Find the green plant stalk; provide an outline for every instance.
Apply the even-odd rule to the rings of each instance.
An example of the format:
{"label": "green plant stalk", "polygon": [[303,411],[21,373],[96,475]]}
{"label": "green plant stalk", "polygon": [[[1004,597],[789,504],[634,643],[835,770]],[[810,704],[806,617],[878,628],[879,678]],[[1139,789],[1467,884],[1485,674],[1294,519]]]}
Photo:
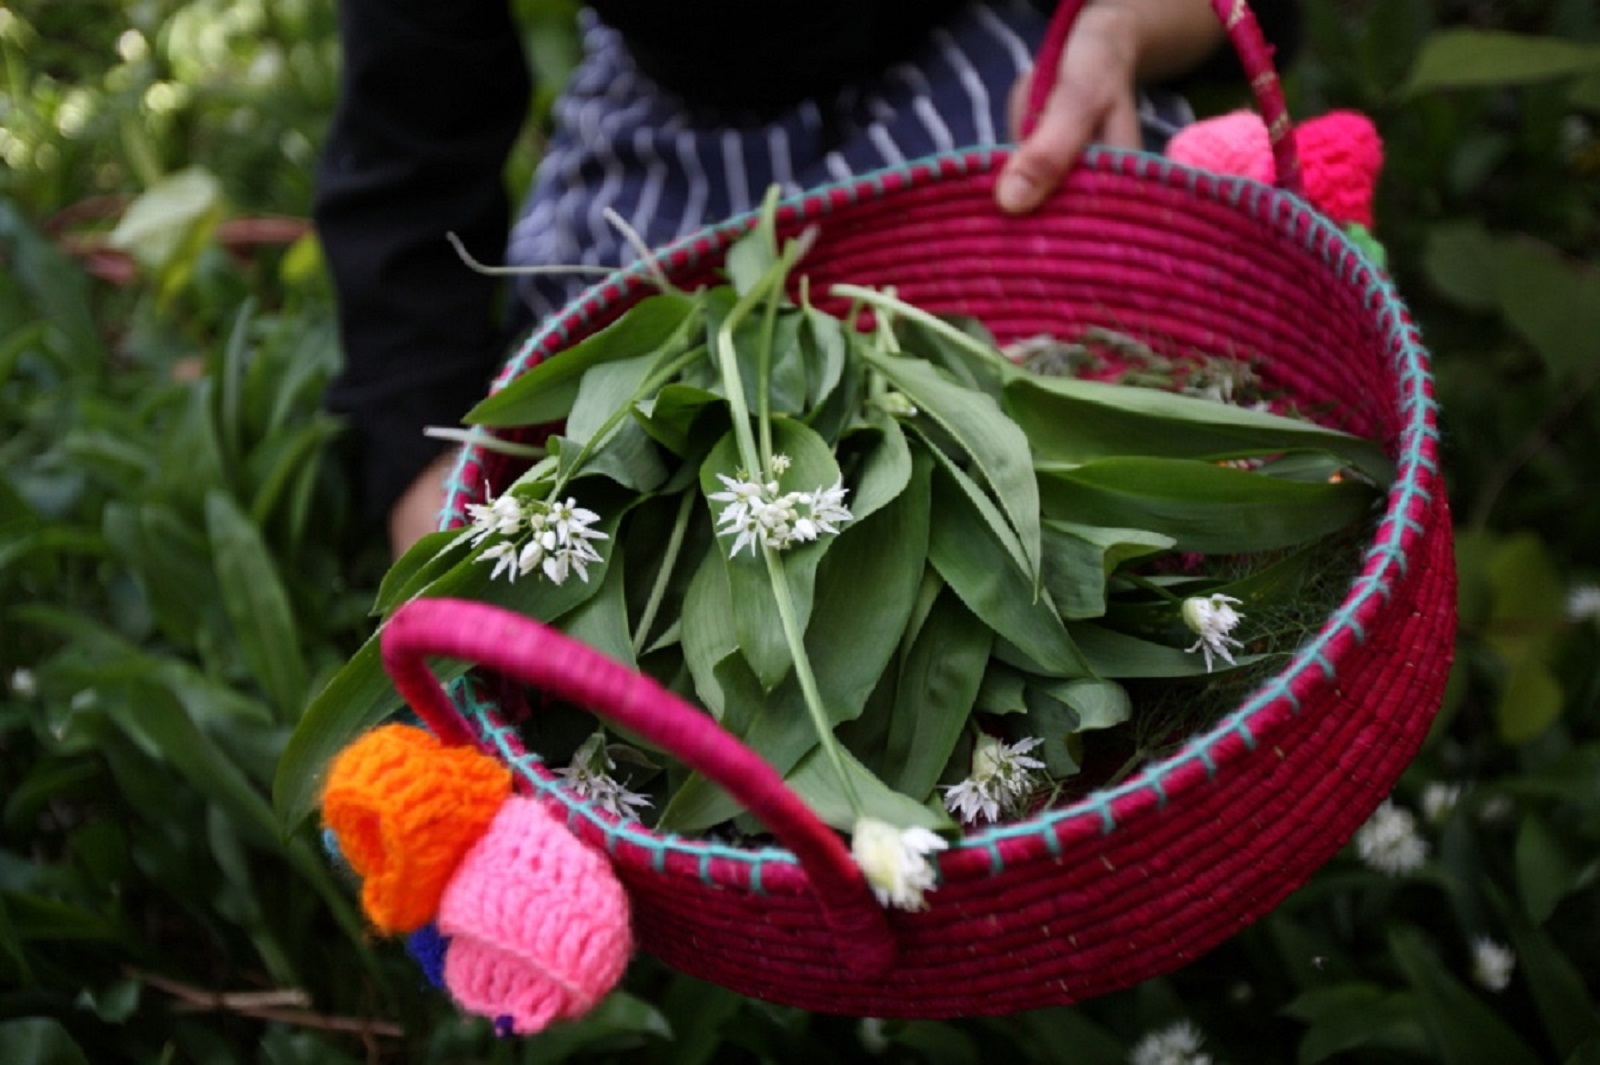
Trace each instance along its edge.
{"label": "green plant stalk", "polygon": [[857,821],[865,812],[844,763],[842,753],[822,706],[822,701],[804,644],[786,576],[776,550],[764,545],[763,552],[785,636],[793,659],[795,672],[807,710],[812,720],[819,742],[838,778],[843,792]]}
{"label": "green plant stalk", "polygon": [[[761,462],[762,455],[750,426],[751,414],[745,398],[742,380],[734,353],[733,334],[736,327],[785,278],[797,259],[800,248],[792,240],[775,264],[762,279],[737,301],[717,330],[715,340],[716,354],[732,416],[734,432],[745,474],[756,479],[765,474],[766,468]],[[764,394],[761,401],[764,407],[766,400]],[[769,350],[763,362],[771,355]]]}
{"label": "green plant stalk", "polygon": [[691,489],[682,493],[677,514],[662,557],[662,562],[654,581],[647,601],[638,621],[632,641],[633,650],[636,657],[642,653],[643,647],[663,599],[683,543],[694,495]]}
{"label": "green plant stalk", "polygon": [[[734,305],[715,334],[718,362],[732,415],[735,438],[748,476],[761,477],[767,471],[750,426],[750,413],[745,400],[743,385],[734,352],[733,333],[738,324],[785,279],[800,255],[801,246],[792,240],[766,275]],[[782,626],[804,701],[821,745],[838,777],[843,792],[858,819],[863,808],[847,772],[841,752],[828,721],[804,645],[802,633],[781,562],[775,550],[763,544],[762,548]],[[770,334],[764,337],[765,342],[759,365],[765,366],[770,360]],[[762,417],[763,429],[770,433],[768,417]],[[761,398],[765,408],[765,389]]]}
{"label": "green plant stalk", "polygon": [[758,352],[758,382],[757,395],[758,409],[759,453],[764,473],[772,471],[772,459],[770,393],[771,355],[774,338],[777,312],[781,299],[781,285],[774,285],[769,292],[762,325],[762,340]]}
{"label": "green plant stalk", "polygon": [[924,325],[971,352],[1006,369],[1015,371],[1016,367],[994,349],[937,316],[905,302],[893,295],[865,287],[842,283],[831,286],[830,293],[840,297],[847,297],[881,311],[888,311]]}

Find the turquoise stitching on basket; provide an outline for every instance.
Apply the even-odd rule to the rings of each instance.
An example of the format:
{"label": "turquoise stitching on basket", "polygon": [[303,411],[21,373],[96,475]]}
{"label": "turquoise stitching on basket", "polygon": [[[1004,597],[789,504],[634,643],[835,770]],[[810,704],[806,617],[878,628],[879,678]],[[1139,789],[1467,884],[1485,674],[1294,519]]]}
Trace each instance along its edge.
{"label": "turquoise stitching on basket", "polygon": [[990,871],[993,876],[1003,873],[1005,869],[1005,861],[997,842],[992,838],[985,840],[985,846],[990,859]]}
{"label": "turquoise stitching on basket", "polygon": [[[649,852],[652,866],[659,871],[663,869],[667,853],[673,850],[686,850],[699,856],[701,879],[710,884],[709,863],[715,857],[752,867],[753,890],[761,891],[758,867],[766,861],[792,866],[799,864],[791,853],[775,846],[750,851],[731,848],[723,844],[656,832],[637,821],[614,821],[605,816],[589,801],[575,797],[563,783],[550,772],[541,758],[531,752],[521,755],[515,753],[515,729],[495,723],[488,707],[469,694],[456,692],[454,697],[470,715],[480,737],[493,746],[498,757],[541,795],[557,800],[566,810],[569,827],[576,818],[584,820],[602,831],[606,851],[614,853],[619,839]],[[547,775],[535,773],[533,766],[541,767]],[[459,679],[455,685],[465,687]]]}

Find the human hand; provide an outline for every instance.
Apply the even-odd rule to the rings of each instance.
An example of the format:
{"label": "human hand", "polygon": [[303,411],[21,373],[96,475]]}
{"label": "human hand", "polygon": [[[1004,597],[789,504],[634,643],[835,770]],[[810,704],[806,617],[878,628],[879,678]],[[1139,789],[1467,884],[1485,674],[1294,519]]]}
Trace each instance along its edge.
{"label": "human hand", "polygon": [[1013,136],[1021,141],[1002,170],[996,188],[996,201],[1004,212],[1021,214],[1034,209],[1060,182],[1090,142],[1135,149],[1141,144],[1136,87],[1142,41],[1140,19],[1133,7],[1113,2],[1087,3],[1077,17],[1063,49],[1053,85],[1032,131],[1023,139],[1020,127],[1034,72],[1023,75],[1013,87],[1009,104]]}
{"label": "human hand", "polygon": [[457,458],[455,450],[443,453],[414,479],[389,512],[388,529],[391,551],[394,558],[398,559],[422,537],[437,530],[440,515],[445,499],[445,479]]}

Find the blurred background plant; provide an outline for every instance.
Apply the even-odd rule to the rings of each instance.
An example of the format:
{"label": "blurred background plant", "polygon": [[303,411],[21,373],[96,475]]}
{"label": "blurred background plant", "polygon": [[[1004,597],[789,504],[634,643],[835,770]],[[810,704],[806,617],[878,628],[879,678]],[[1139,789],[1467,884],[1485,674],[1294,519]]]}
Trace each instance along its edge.
{"label": "blurred background plant", "polygon": [[[501,1042],[430,993],[398,945],[372,940],[310,830],[283,839],[267,796],[276,756],[307,697],[371,630],[366,610],[386,560],[344,504],[335,425],[317,406],[338,357],[329,292],[306,224],[313,158],[333,102],[338,57],[332,0],[29,0],[0,7],[6,91],[0,98],[0,951],[0,1062],[206,1062],[881,1061],[1270,1062],[1597,1063],[1600,1053],[1600,501],[1591,492],[1600,431],[1600,19],[1591,0],[1307,0],[1311,37],[1288,85],[1297,114],[1354,106],[1374,116],[1389,146],[1377,228],[1435,359],[1459,543],[1463,633],[1449,700],[1428,746],[1386,808],[1343,855],[1271,916],[1189,969],[1081,1007],[956,1023],[847,1021],[752,1002],[642,963],[596,1015],[530,1042]],[[544,84],[507,181],[525,184],[551,95],[573,59],[570,0],[520,0]]]}

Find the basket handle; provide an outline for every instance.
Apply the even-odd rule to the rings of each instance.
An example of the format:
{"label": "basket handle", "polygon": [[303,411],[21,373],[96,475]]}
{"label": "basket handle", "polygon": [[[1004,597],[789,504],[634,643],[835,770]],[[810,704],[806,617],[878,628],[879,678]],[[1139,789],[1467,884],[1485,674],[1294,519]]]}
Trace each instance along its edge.
{"label": "basket handle", "polygon": [[[1266,127],[1276,167],[1276,186],[1299,196],[1303,187],[1292,124],[1283,95],[1281,82],[1271,57],[1272,49],[1265,39],[1254,14],[1246,0],[1210,0],[1213,9],[1222,24],[1248,78],[1254,98]],[[1034,129],[1054,84],[1063,50],[1085,0],[1060,0],[1035,58],[1034,74],[1024,110],[1022,130],[1025,135]]]}
{"label": "basket handle", "polygon": [[648,677],[529,617],[480,602],[442,598],[413,600],[396,611],[382,630],[381,647],[384,664],[400,693],[442,742],[452,745],[472,744],[475,738],[425,659],[439,655],[481,665],[522,681],[628,729],[714,781],[753,813],[797,857],[822,907],[842,962],[860,975],[870,977],[888,972],[897,957],[897,945],[885,914],[839,835],[819,820],[767,762],[719,726],[714,719]]}

